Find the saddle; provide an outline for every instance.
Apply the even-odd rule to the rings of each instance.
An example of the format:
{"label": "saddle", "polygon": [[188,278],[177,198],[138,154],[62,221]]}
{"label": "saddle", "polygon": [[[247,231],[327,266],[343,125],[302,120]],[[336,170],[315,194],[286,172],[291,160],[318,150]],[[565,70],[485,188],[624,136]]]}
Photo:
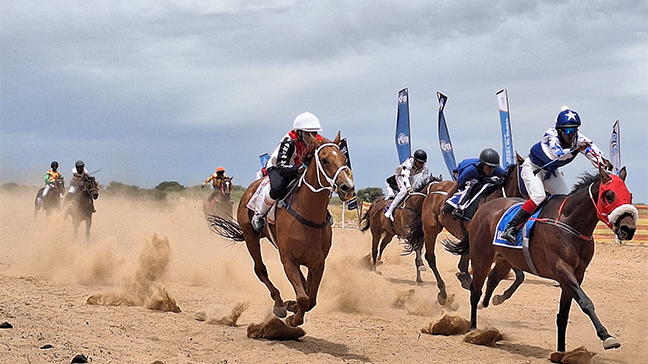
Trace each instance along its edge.
{"label": "saddle", "polygon": [[[443,213],[452,213],[457,218],[462,219],[467,221],[471,221],[478,208],[481,197],[487,197],[487,192],[493,185],[489,183],[477,183],[456,192],[451,198],[447,200],[443,208]],[[462,200],[466,202],[459,204]]]}

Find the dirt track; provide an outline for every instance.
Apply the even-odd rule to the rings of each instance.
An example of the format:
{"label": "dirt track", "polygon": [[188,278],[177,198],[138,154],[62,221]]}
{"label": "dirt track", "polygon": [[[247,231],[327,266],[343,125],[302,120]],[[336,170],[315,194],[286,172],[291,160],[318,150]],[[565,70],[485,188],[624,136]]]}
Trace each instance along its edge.
{"label": "dirt track", "polygon": [[[272,302],[264,286],[256,279],[244,244],[233,245],[212,234],[203,220],[200,202],[186,201],[164,205],[99,198],[90,243],[72,239],[72,228],[56,216],[46,221],[43,215],[33,222],[32,195],[0,194],[0,322],[8,321],[14,328],[0,330],[0,363],[68,363],[76,354],[84,354],[96,363],[151,363],[157,359],[165,363],[407,363],[547,363],[556,341],[555,317],[558,307],[559,289],[546,280],[530,276],[510,301],[480,311],[480,327],[494,326],[505,335],[495,348],[462,343],[462,336],[443,337],[421,334],[419,330],[438,318],[442,308],[433,301],[437,291],[429,270],[422,276],[429,284],[417,287],[412,257],[400,257],[400,247],[394,242],[387,249],[380,276],[363,269],[362,258],[369,252],[370,236],[355,229],[335,229],[333,245],[316,308],[306,315],[305,337],[298,341],[276,342],[246,338],[246,326],[267,320]],[[623,343],[620,349],[605,352],[588,318],[573,304],[567,335],[568,350],[583,345],[596,354],[591,363],[648,363],[648,247],[600,243],[583,285],[605,327]],[[140,306],[101,306],[85,304],[90,295],[127,295],[143,265],[138,259],[146,241],[155,234],[168,237],[171,254],[158,260],[169,265],[156,283],[168,292],[183,312],[179,313],[154,311]],[[461,289],[454,275],[457,258],[437,248],[439,263],[449,291],[460,306],[455,313],[469,319],[468,291]],[[266,242],[263,248],[270,275],[286,299],[293,298],[292,287],[286,282],[276,251]],[[197,321],[196,314],[202,311],[210,317],[219,317],[240,301],[251,305],[242,315],[236,327]],[[402,308],[391,307],[398,295],[414,288],[414,297]],[[47,344],[53,345],[51,349],[40,349]]]}

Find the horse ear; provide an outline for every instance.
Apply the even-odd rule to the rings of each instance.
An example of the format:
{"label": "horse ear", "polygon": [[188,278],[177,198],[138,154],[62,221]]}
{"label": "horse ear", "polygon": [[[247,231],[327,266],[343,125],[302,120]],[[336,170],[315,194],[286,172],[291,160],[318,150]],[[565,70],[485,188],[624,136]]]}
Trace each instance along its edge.
{"label": "horse ear", "polygon": [[524,158],[522,157],[516,152],[516,157],[518,164],[522,164],[524,162]]}
{"label": "horse ear", "polygon": [[341,136],[341,134],[339,130],[338,132],[335,139],[334,139],[333,143],[337,144],[338,145],[340,144]]}
{"label": "horse ear", "polygon": [[619,172],[618,176],[622,179],[621,180],[625,181],[625,180],[627,176],[627,171],[625,165]]}
{"label": "horse ear", "polygon": [[609,175],[604,169],[602,165],[599,165],[599,173],[601,178],[601,182],[604,183],[608,183],[610,180],[611,182],[611,177]]}

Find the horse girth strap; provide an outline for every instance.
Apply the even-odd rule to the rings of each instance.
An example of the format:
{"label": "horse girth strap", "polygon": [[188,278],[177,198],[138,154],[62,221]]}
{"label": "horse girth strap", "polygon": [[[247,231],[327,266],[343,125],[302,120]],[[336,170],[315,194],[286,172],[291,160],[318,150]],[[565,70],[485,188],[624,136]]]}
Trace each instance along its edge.
{"label": "horse girth strap", "polygon": [[299,222],[306,226],[318,229],[322,229],[328,225],[328,223],[327,219],[322,223],[318,224],[309,220],[306,220],[293,209],[292,210],[291,204],[287,204],[285,207],[287,212],[294,218]]}
{"label": "horse girth strap", "polygon": [[531,218],[529,219],[537,222],[556,226],[573,235],[583,240],[590,241],[594,238],[591,236],[587,236],[581,233],[577,230],[568,224],[561,221],[549,218]]}

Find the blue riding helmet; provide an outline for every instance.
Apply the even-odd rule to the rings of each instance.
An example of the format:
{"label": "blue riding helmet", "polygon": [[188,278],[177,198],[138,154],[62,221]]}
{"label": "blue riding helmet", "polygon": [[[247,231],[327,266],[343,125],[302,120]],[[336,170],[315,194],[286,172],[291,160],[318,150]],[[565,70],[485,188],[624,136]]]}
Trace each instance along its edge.
{"label": "blue riding helmet", "polygon": [[557,129],[561,128],[574,127],[580,127],[581,123],[580,117],[576,111],[572,110],[565,106],[564,106],[561,111],[558,115],[556,119],[556,123],[555,128]]}

